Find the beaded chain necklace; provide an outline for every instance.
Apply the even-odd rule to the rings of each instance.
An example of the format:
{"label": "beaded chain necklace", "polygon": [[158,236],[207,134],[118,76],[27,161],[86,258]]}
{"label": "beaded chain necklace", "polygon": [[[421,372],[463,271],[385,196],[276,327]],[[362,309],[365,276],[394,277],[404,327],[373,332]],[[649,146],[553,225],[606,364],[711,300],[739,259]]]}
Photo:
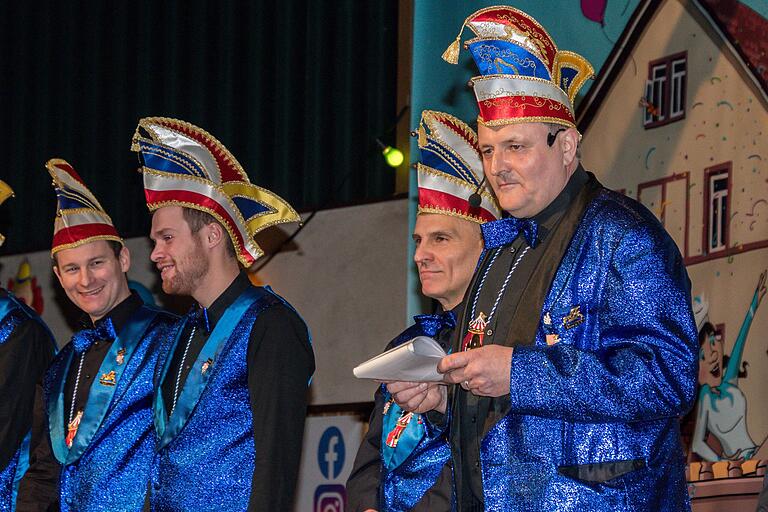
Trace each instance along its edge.
{"label": "beaded chain necklace", "polygon": [[171,416],[176,406],[179,395],[179,390],[182,372],[192,340],[196,331],[196,324],[194,324],[187,340],[181,361],[179,365],[175,383],[172,406],[168,415]]}
{"label": "beaded chain necklace", "polygon": [[65,443],[68,448],[71,448],[74,438],[76,434],[83,414],[82,410],[78,411],[76,416],[75,414],[76,398],[84,362],[85,353],[83,351],[80,356],[74,387],[68,419],[68,423],[67,434],[65,438]]}
{"label": "beaded chain necklace", "polygon": [[495,252],[481,279],[474,297],[470,314],[471,321],[469,322],[467,333],[464,338],[462,344],[462,351],[478,348],[483,346],[483,338],[485,334],[485,328],[492,319],[503,296],[512,275],[515,271],[522,259],[531,247],[527,246],[519,256],[515,260],[497,294],[489,315],[486,316],[482,311],[475,317],[478,300],[489,272],[496,260],[503,250],[501,247]]}

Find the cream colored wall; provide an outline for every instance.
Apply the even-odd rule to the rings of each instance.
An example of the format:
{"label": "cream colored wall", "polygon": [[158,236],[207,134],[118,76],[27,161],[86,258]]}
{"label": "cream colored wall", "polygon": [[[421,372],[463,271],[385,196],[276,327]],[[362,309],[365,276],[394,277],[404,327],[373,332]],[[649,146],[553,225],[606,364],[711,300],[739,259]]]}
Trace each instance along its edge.
{"label": "cream colored wall", "polygon": [[[642,35],[633,54],[603,101],[601,108],[584,135],[583,151],[585,167],[594,171],[605,185],[614,189],[626,189],[627,195],[637,199],[638,184],[680,173],[689,173],[689,257],[702,254],[704,169],[723,162],[732,161],[731,221],[730,228],[731,246],[768,239],[768,157],[766,137],[768,110],[759,92],[748,81],[743,70],[735,61],[695,6],[680,0],[667,0]],[[768,268],[768,250],[762,249],[688,266],[694,295],[704,295],[710,304],[710,322],[726,324],[725,352],[729,354],[745,315],[761,270]],[[650,61],[683,51],[688,51],[686,119],[656,128],[644,130],[639,102],[643,95]],[[758,310],[746,344],[743,361],[749,361],[749,377],[738,384],[748,399],[747,421],[750,434],[758,445],[768,434],[768,409],[763,405],[768,382],[768,361],[766,335],[768,331],[768,304],[767,300]],[[674,202],[664,205],[669,216],[685,215],[684,203]],[[652,210],[659,216],[661,206],[657,199]],[[673,239],[682,241],[682,233],[674,232]]]}

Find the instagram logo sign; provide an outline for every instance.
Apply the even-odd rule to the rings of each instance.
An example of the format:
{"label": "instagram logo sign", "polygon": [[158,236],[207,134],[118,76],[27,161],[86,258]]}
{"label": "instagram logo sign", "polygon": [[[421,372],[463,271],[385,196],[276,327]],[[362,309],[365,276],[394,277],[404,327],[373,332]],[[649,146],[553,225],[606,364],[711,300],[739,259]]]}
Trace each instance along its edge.
{"label": "instagram logo sign", "polygon": [[[343,436],[339,428],[332,426],[324,430],[318,445],[317,462],[324,479],[333,480],[339,477],[344,466],[345,456],[345,448]],[[317,487],[314,496],[314,512],[341,512],[345,511],[346,495],[346,490],[344,486],[339,484],[325,484]]]}
{"label": "instagram logo sign", "polygon": [[346,490],[344,485],[321,485],[316,489],[314,499],[314,512],[344,512],[346,499]]}

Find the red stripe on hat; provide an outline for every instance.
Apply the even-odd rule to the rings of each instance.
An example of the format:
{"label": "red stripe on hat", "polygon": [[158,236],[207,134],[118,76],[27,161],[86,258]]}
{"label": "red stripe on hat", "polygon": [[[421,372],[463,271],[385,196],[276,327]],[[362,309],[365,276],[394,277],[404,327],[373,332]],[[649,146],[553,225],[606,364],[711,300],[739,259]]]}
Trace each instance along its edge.
{"label": "red stripe on hat", "polygon": [[147,204],[151,206],[155,204],[167,202],[181,202],[195,204],[213,211],[217,214],[228,224],[231,231],[237,239],[240,249],[240,255],[247,261],[249,265],[256,260],[245,248],[245,242],[235,222],[227,211],[216,201],[205,195],[185,190],[157,191],[158,190],[145,189],[145,195],[147,200]]}
{"label": "red stripe on hat", "polygon": [[432,189],[422,188],[418,188],[419,206],[423,208],[433,208],[451,211],[455,211],[462,214],[479,218],[486,222],[496,220],[496,218],[492,213],[481,207],[476,208],[469,205],[468,200],[447,193]]}
{"label": "red stripe on hat", "polygon": [[52,245],[52,249],[65,245],[73,244],[94,237],[114,236],[120,238],[115,228],[109,224],[95,223],[67,227],[63,228],[54,234]]}
{"label": "red stripe on hat", "polygon": [[[559,119],[573,125],[575,121],[567,107],[557,101],[533,96],[511,96],[478,101],[481,119],[486,122],[497,120],[513,119],[539,118],[552,118]],[[537,120],[532,119],[532,123]]]}

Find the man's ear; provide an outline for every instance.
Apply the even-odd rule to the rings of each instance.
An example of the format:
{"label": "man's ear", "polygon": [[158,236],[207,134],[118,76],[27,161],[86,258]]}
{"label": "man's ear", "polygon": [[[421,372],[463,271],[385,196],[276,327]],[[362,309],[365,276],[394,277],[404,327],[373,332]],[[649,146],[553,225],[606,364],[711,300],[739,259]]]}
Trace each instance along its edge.
{"label": "man's ear", "polygon": [[207,225],[206,228],[205,237],[204,241],[208,247],[212,248],[217,246],[223,242],[228,235],[224,230],[224,229],[219,223],[215,222]]}
{"label": "man's ear", "polygon": [[563,156],[563,163],[566,168],[570,168],[577,157],[577,149],[581,137],[578,131],[574,128],[569,128],[562,133],[561,133],[558,139]]}
{"label": "man's ear", "polygon": [[60,284],[63,286],[62,280],[59,268],[57,264],[54,264],[53,267],[53,271],[54,273],[58,279]]}
{"label": "man's ear", "polygon": [[118,255],[118,259],[121,267],[121,271],[124,273],[128,272],[130,265],[130,252],[127,246],[123,246],[120,251]]}

